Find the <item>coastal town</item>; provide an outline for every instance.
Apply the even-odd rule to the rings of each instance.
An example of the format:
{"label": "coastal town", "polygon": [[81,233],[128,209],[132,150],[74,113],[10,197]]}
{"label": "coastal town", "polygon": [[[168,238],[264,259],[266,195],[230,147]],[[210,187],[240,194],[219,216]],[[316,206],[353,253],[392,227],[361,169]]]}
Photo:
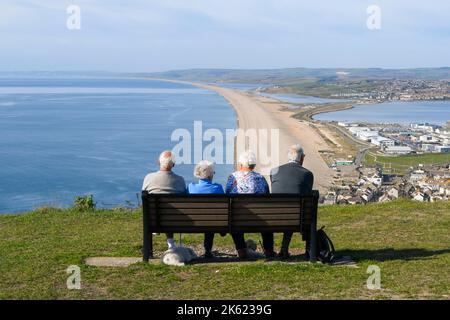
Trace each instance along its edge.
{"label": "coastal town", "polygon": [[282,85],[265,87],[259,91],[270,93],[309,94],[326,98],[342,99],[341,102],[333,101],[316,104],[312,103],[292,104],[284,109],[293,111],[295,118],[309,125],[327,142],[329,148],[323,148],[320,152],[334,173],[332,184],[321,198],[322,204],[365,204],[373,202],[385,202],[400,198],[404,198],[420,201],[450,201],[450,121],[442,125],[430,123],[413,123],[405,124],[393,122],[377,123],[368,119],[363,122],[326,121],[314,119],[317,114],[349,109],[356,105],[374,104],[397,101],[444,101],[450,99],[450,82],[446,80],[426,79],[346,79],[346,75],[340,75],[338,79],[325,80],[320,83],[304,85]]}
{"label": "coastal town", "polygon": [[344,164],[336,165],[336,179],[332,188],[323,198],[323,204],[327,205],[334,204],[366,204],[372,202],[387,202],[402,197],[422,202],[427,201],[446,201],[450,200],[450,164],[434,165],[419,165],[412,168],[405,174],[384,173],[382,167],[367,167]]}
{"label": "coastal town", "polygon": [[340,87],[341,92],[329,94],[331,98],[342,98],[359,99],[363,101],[374,101],[378,102],[389,101],[406,101],[429,100],[443,100],[450,99],[450,86],[448,81],[440,80],[408,79],[393,79],[391,80],[375,80],[353,81],[349,82],[345,81],[337,82],[336,86]]}
{"label": "coastal town", "polygon": [[[373,162],[367,161],[356,164],[353,159],[337,159],[331,167],[336,171],[332,188],[323,198],[323,204],[366,204],[372,202],[387,202],[401,197],[423,202],[444,201],[450,200],[450,123],[441,126],[425,123],[412,123],[408,125],[392,124],[377,124],[347,123],[339,122],[338,125],[344,128],[354,137],[367,145],[365,157],[373,157]],[[399,156],[409,154],[429,156],[432,161],[426,164],[416,163],[409,165],[407,161],[394,163],[376,161],[379,157],[383,159],[392,159],[392,156]],[[397,157],[393,159],[403,159]]]}
{"label": "coastal town", "polygon": [[380,152],[389,155],[399,155],[415,153],[415,154],[430,153],[450,153],[450,121],[447,126],[442,126],[426,123],[412,123],[406,126],[399,124],[367,124],[338,122],[338,125],[344,128],[355,137],[360,140],[369,143],[375,147],[378,147]]}

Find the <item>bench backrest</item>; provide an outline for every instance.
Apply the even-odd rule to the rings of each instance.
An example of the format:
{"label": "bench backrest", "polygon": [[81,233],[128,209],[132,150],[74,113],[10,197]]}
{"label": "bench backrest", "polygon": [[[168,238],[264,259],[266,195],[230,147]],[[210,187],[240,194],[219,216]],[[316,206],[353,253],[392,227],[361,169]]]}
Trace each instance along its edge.
{"label": "bench backrest", "polygon": [[142,193],[144,220],[144,224],[148,224],[149,232],[171,232],[190,233],[219,232],[227,233],[236,232],[283,232],[288,231],[301,232],[311,225],[312,220],[316,218],[319,193],[315,190],[310,196],[303,196],[292,194],[258,194],[208,195],[167,195]]}

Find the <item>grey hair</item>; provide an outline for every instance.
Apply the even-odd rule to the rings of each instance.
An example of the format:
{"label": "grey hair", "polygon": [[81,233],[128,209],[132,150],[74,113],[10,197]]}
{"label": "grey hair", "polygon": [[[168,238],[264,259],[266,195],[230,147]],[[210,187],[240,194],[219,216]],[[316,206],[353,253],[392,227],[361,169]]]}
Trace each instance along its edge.
{"label": "grey hair", "polygon": [[202,160],[195,166],[194,171],[194,176],[199,179],[203,179],[212,178],[214,174],[214,163],[210,161],[206,160]]}
{"label": "grey hair", "polygon": [[290,146],[288,152],[288,160],[291,161],[299,162],[304,155],[304,151],[302,147],[298,144],[296,144]]}
{"label": "grey hair", "polygon": [[175,164],[175,157],[173,153],[169,150],[166,150],[162,152],[159,157],[159,163],[160,167],[163,167],[168,169],[172,168]]}
{"label": "grey hair", "polygon": [[255,154],[253,151],[249,150],[250,151],[246,151],[240,154],[239,158],[238,163],[245,167],[252,169],[256,166],[256,161],[257,159]]}

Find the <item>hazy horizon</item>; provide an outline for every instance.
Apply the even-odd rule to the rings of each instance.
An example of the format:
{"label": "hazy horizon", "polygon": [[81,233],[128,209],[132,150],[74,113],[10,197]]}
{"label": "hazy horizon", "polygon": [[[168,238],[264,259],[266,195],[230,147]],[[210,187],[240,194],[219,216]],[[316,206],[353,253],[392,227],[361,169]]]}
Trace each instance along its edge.
{"label": "hazy horizon", "polygon": [[166,69],[162,70],[136,71],[126,70],[122,71],[104,70],[93,70],[95,69],[87,70],[80,69],[78,70],[32,70],[4,70],[0,69],[0,73],[37,73],[41,72],[56,73],[110,73],[117,74],[140,73],[162,73],[174,71],[204,70],[215,70],[254,71],[274,70],[293,69],[309,69],[313,70],[316,69],[329,70],[340,69],[344,70],[353,69],[371,69],[394,70],[428,69],[445,69],[450,68],[450,65],[443,65],[445,66],[429,67],[426,66],[394,68],[372,67],[326,67],[306,67],[300,66],[286,67],[276,68],[278,67],[268,68],[218,68],[220,67],[202,68],[188,67],[181,69]]}
{"label": "hazy horizon", "polygon": [[[96,0],[39,0],[3,0],[0,6],[0,44],[1,48],[0,71],[76,71],[153,72],[186,69],[271,69],[300,67],[313,68],[379,68],[396,69],[450,66],[450,2],[443,3],[399,0],[394,2],[387,0],[352,0],[337,4],[333,1],[308,2],[295,0],[265,1],[212,0],[207,2],[196,0],[159,0],[147,1],[139,0],[124,4],[117,0],[108,1]],[[77,5],[80,10],[80,29],[68,29],[67,22],[73,13],[66,11],[70,5]],[[375,3],[380,9],[379,29],[369,29],[366,22],[372,14],[366,10]]]}

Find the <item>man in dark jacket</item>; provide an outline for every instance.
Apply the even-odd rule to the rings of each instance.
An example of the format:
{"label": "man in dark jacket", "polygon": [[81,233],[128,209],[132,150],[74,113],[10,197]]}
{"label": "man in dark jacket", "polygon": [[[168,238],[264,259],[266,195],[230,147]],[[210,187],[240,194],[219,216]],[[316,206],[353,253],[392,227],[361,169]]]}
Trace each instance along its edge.
{"label": "man in dark jacket", "polygon": [[[288,163],[271,170],[270,176],[272,193],[282,193],[306,195],[311,194],[314,180],[313,173],[302,166],[305,156],[303,149],[300,145],[293,145],[289,148],[288,155]],[[289,246],[293,232],[284,233],[280,252],[279,254],[280,258],[289,258]]]}

